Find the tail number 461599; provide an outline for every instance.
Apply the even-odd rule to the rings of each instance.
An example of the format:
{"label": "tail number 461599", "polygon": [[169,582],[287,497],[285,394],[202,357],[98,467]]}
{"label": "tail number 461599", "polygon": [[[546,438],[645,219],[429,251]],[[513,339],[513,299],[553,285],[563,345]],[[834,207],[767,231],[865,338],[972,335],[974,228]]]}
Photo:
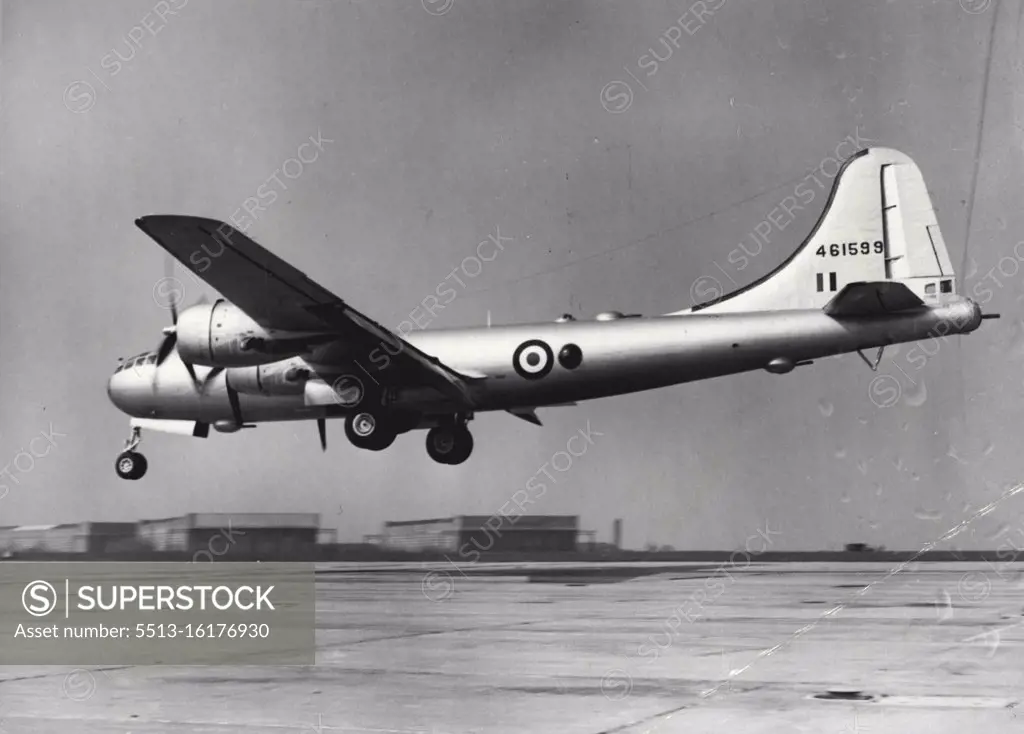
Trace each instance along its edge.
{"label": "tail number 461599", "polygon": [[834,243],[827,246],[823,244],[816,251],[816,255],[822,257],[831,256],[829,257],[867,255],[872,253],[881,254],[884,252],[884,245],[882,241],[876,241],[872,243],[864,241],[862,242]]}

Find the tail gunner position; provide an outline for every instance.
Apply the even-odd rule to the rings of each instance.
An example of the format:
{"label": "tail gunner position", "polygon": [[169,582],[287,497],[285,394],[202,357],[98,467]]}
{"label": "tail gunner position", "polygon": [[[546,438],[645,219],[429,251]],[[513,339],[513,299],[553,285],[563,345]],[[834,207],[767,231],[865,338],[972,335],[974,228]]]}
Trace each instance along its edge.
{"label": "tail gunner position", "polygon": [[[782,375],[819,358],[857,351],[875,370],[885,345],[975,331],[984,318],[979,305],[961,295],[922,175],[910,157],[891,149],[873,148],[854,154],[841,168],[821,217],[808,238],[771,274],[715,301],[655,317],[626,317],[611,311],[590,322],[562,318],[555,322],[393,334],[224,222],[190,216],[157,215],[138,218],[137,226],[224,297],[177,312],[158,349],[124,361],[109,380],[108,393],[113,404],[131,417],[131,436],[115,464],[119,477],[136,480],[146,472],[146,460],[137,450],[142,428],[207,438],[210,426],[226,434],[270,421],[316,420],[322,448],[326,448],[326,419],[343,418],[347,438],[357,447],[377,452],[390,446],[399,434],[426,428],[426,451],[438,463],[456,465],[470,457],[474,441],[466,425],[476,412],[501,410],[540,426],[536,409],[761,369]],[[873,363],[860,350],[879,349]]]}

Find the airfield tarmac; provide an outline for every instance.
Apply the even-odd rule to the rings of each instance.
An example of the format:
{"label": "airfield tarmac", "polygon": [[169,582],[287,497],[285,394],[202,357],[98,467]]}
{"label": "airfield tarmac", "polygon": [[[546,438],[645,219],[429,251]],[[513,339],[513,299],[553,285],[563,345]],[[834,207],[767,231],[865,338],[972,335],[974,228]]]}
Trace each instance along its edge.
{"label": "airfield tarmac", "polygon": [[[39,732],[205,732],[649,732],[799,732],[864,734],[1020,730],[1017,711],[1024,699],[1023,619],[1018,567],[975,563],[914,563],[899,570],[890,563],[786,563],[738,566],[630,564],[641,576],[612,571],[573,577],[563,565],[520,564],[517,575],[494,575],[479,563],[465,576],[449,565],[335,564],[318,567],[318,665],[286,668],[112,667],[88,670],[8,666],[0,668],[0,733]],[[814,698],[830,689],[843,689],[834,700]]]}

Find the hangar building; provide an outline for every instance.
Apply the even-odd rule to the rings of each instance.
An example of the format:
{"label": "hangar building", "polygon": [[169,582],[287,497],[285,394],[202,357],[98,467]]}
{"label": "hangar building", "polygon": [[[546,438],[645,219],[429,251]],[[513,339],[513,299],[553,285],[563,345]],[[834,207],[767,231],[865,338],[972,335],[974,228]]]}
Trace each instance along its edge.
{"label": "hangar building", "polygon": [[467,544],[481,552],[576,551],[579,532],[579,516],[527,515],[505,517],[497,516],[461,515],[456,517],[386,522],[379,540],[382,546],[394,550],[455,552]]}
{"label": "hangar building", "polygon": [[188,552],[197,561],[230,560],[233,555],[240,561],[252,558],[267,558],[275,560],[306,559],[315,557],[320,526],[320,515],[315,513],[193,513],[180,517],[140,521],[137,526],[138,539],[154,550]]}
{"label": "hangar building", "polygon": [[82,522],[78,523],[0,527],[0,556],[19,553],[89,553],[100,554],[133,548],[136,529],[136,523],[112,522]]}

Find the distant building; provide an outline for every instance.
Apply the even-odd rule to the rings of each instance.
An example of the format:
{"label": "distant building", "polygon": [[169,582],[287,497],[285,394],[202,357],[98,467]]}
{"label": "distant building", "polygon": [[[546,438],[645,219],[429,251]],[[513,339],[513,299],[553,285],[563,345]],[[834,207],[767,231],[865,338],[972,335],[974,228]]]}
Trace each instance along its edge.
{"label": "distant building", "polygon": [[138,539],[154,550],[188,552],[201,561],[218,560],[230,560],[233,553],[239,560],[264,557],[276,560],[311,557],[315,553],[320,527],[320,516],[315,513],[194,513],[180,517],[140,521],[137,526]]}
{"label": "distant building", "polygon": [[333,528],[321,528],[318,530],[317,543],[319,545],[334,544],[338,544],[338,530]]}
{"label": "distant building", "polygon": [[393,521],[385,522],[383,531],[378,540],[380,546],[391,549],[413,551],[430,550],[455,552],[458,548],[459,518],[443,518],[403,521]]}
{"label": "distant building", "polygon": [[136,529],[136,523],[102,522],[85,522],[80,523],[0,527],[0,556],[22,553],[89,553],[100,554],[133,548]]}
{"label": "distant building", "polygon": [[580,534],[578,516],[525,515],[505,517],[499,516],[471,516],[461,515],[456,517],[386,522],[378,541],[381,546],[391,549],[413,551],[427,550],[454,553],[467,546],[481,552],[572,551],[577,550],[577,539]]}
{"label": "distant building", "polygon": [[876,547],[862,542],[858,542],[854,543],[849,543],[844,545],[844,552],[879,552],[885,550],[884,546],[880,546]]}

